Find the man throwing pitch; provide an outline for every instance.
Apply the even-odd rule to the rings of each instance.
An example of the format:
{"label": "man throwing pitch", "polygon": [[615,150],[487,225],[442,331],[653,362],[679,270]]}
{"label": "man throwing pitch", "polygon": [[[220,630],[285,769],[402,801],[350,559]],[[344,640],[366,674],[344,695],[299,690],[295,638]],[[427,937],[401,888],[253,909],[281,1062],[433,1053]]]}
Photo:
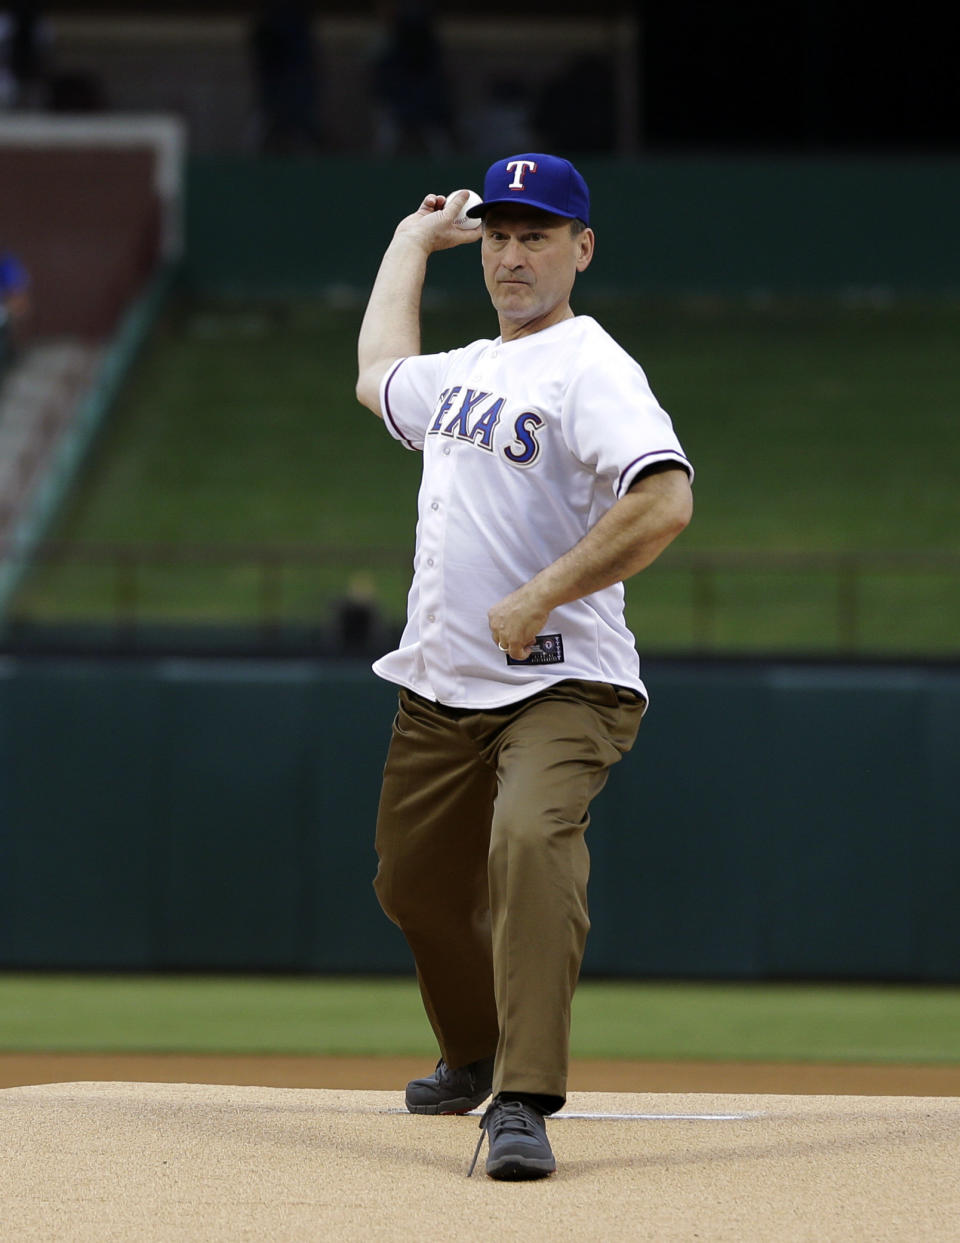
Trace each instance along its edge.
{"label": "man throwing pitch", "polygon": [[[571,1004],[587,937],[588,810],[613,765],[633,744],[647,700],[632,636],[623,622],[623,581],[648,566],[691,519],[691,468],[641,369],[592,318],[573,314],[570,301],[576,276],[588,268],[594,252],[588,187],[568,160],[532,152],[496,161],[486,174],[478,231],[455,225],[468,193],[426,196],[418,210],[400,221],[380,267],[360,332],[357,396],[403,445],[424,457],[415,561],[407,624],[398,648],[375,663],[374,671],[400,687],[378,814],[376,891],[385,912],[401,928],[414,954],[423,1002],[442,1054],[433,1074],[406,1086],[407,1108],[422,1114],[466,1113],[494,1095],[480,1125],[490,1142],[485,1171],[494,1179],[540,1179],[557,1168],[543,1120],[565,1102]],[[420,354],[419,305],[430,254],[479,238],[484,281],[499,321],[500,336],[435,355]]]}

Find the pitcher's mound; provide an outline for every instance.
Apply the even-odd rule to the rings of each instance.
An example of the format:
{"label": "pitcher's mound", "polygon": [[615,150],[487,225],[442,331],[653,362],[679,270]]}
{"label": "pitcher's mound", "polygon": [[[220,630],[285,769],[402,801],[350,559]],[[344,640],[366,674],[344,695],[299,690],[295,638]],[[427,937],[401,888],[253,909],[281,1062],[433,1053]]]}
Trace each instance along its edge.
{"label": "pitcher's mound", "polygon": [[497,1184],[483,1174],[483,1154],[470,1181],[465,1175],[478,1136],[478,1115],[455,1118],[410,1116],[398,1093],[171,1084],[105,1082],[43,1085],[0,1090],[0,1199],[4,1238],[55,1243],[275,1241],[328,1240],[557,1240],[789,1240],[960,1240],[960,1098],[910,1097],[572,1093],[565,1110],[547,1124],[559,1169],[549,1180]]}

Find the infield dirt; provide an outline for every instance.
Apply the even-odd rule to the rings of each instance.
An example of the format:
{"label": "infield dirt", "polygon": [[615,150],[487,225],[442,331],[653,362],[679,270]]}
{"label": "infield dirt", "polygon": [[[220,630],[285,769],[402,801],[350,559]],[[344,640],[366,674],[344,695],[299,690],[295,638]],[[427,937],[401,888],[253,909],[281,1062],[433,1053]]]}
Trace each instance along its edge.
{"label": "infield dirt", "polygon": [[696,1239],[726,1243],[914,1242],[960,1239],[960,1098],[754,1094],[572,1092],[564,1111],[547,1123],[559,1169],[549,1180],[504,1184],[466,1173],[478,1131],[477,1117],[429,1118],[406,1113],[396,1092],[161,1083],[84,1082],[8,1088],[0,1092],[4,1125],[0,1133],[0,1238],[50,1243],[311,1243],[335,1239],[406,1243],[411,1239],[473,1243],[492,1239],[544,1243],[671,1243]]}

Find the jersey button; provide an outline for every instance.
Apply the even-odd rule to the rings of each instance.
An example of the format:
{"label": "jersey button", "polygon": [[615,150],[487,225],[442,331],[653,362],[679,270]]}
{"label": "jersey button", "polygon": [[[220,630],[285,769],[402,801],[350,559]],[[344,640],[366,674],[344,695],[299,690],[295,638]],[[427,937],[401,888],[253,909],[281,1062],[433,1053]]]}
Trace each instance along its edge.
{"label": "jersey button", "polygon": [[431,613],[427,615],[427,620],[432,623],[436,620],[435,615]]}
{"label": "jersey button", "polygon": [[435,565],[435,561],[432,557],[427,559],[427,564],[429,567],[433,567]]}
{"label": "jersey button", "polygon": [[452,449],[448,446],[446,446],[443,451],[443,452],[445,456],[450,455]]}
{"label": "jersey button", "polygon": [[439,502],[435,501],[431,503],[431,509],[435,511],[439,509]]}

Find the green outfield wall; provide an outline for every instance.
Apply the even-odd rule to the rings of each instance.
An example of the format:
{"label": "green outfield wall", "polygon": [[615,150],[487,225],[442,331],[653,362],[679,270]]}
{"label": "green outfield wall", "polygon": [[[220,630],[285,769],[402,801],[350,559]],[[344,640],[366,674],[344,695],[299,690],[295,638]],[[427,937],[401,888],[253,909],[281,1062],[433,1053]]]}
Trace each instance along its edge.
{"label": "green outfield wall", "polygon": [[[960,198],[960,158],[931,157],[895,158],[852,156],[824,158],[724,158],[654,157],[633,161],[590,158],[579,163],[591,186],[598,249],[586,282],[594,293],[625,296],[860,295],[927,296],[960,294],[960,249],[956,244],[956,211]],[[482,186],[485,159],[379,161],[344,157],[291,160],[197,157],[188,162],[185,279],[190,289],[208,294],[315,294],[322,291],[349,298],[367,291],[398,218],[416,208],[425,192]],[[435,258],[429,276],[429,291],[440,296],[482,297],[477,250],[468,246]]]}
{"label": "green outfield wall", "polygon": [[[145,659],[125,661],[7,658],[0,663],[0,968],[276,970],[389,972],[411,968],[406,945],[380,912],[372,890],[374,817],[395,694],[364,666],[292,660]],[[653,663],[645,670],[653,701],[634,752],[613,771],[590,827],[592,929],[585,968],[588,973],[654,977],[960,980],[960,806],[956,778],[960,670],[917,666]]]}

